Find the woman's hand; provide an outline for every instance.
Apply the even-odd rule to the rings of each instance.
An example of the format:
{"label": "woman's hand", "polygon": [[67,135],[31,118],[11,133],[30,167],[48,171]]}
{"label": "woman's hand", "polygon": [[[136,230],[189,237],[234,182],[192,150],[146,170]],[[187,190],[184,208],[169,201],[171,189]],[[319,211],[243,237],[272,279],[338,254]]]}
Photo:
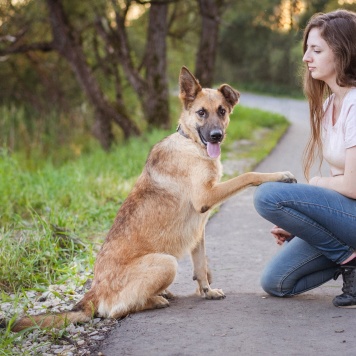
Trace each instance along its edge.
{"label": "woman's hand", "polygon": [[273,235],[276,240],[276,243],[279,245],[283,245],[284,242],[289,239],[293,238],[293,236],[288,232],[277,226],[274,226],[271,230],[272,235]]}

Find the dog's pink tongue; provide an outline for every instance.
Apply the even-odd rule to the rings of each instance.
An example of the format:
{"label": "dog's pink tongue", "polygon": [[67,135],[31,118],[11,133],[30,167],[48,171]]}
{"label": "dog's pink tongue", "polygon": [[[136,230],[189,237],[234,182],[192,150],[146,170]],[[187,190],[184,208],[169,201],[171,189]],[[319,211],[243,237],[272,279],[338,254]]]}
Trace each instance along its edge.
{"label": "dog's pink tongue", "polygon": [[220,143],[212,143],[208,142],[207,145],[207,152],[209,156],[209,157],[213,158],[217,158],[220,154]]}

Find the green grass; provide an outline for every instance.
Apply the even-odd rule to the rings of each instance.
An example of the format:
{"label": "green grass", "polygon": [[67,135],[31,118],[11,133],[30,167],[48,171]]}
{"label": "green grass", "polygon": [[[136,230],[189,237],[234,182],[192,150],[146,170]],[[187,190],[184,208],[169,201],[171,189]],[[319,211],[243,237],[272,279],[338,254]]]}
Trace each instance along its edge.
{"label": "green grass", "polygon": [[[272,150],[289,125],[284,116],[273,113],[238,106],[231,117],[230,125],[228,129],[228,133],[224,142],[224,146],[222,154],[222,161],[227,159],[232,160],[248,160],[250,163],[247,169],[252,171],[256,164],[265,158]],[[245,141],[243,145],[238,143],[241,140]],[[244,173],[242,172],[235,172],[238,174]]]}
{"label": "green grass", "polygon": [[[85,153],[62,162],[53,162],[52,158],[44,159],[26,157],[21,153],[10,153],[5,148],[0,152],[0,288],[3,292],[0,296],[3,301],[12,293],[14,302],[22,297],[25,290],[45,290],[48,285],[58,283],[65,280],[73,280],[77,283],[85,283],[80,278],[76,279],[79,270],[92,270],[96,252],[112,223],[117,211],[131,189],[142,169],[149,151],[154,144],[174,130],[169,132],[157,130],[116,146],[110,153],[103,152],[96,143],[90,143],[92,148],[89,153]],[[288,126],[287,121],[281,116],[242,107],[237,107],[232,115],[226,141],[223,146],[223,158],[232,151],[236,140],[252,140],[248,150],[239,150],[234,154],[236,158],[254,157],[256,162],[264,158],[274,146]],[[10,350],[14,335],[5,329],[0,329],[0,355],[5,354],[1,350]],[[262,136],[256,137],[255,132],[263,132]]]}
{"label": "green grass", "polygon": [[35,171],[21,168],[19,161],[4,150],[0,153],[0,173],[2,180],[0,187],[0,224],[2,228],[0,238],[0,289],[13,292],[20,288],[36,288],[40,285],[53,283],[63,272],[63,266],[77,254],[87,255],[89,246],[101,239],[110,226],[120,205],[127,195],[142,169],[148,152],[152,145],[168,133],[156,131],[140,139],[131,140],[125,144],[114,148],[112,152],[106,153],[99,148],[91,153],[66,163],[59,167],[54,167],[51,162],[43,163],[41,168]]}
{"label": "green grass", "polygon": [[225,141],[227,143],[238,140],[243,139],[253,139],[253,135],[255,131],[261,128],[264,128],[272,130],[276,129],[278,127],[283,127],[285,128],[288,124],[283,116],[278,114],[262,111],[263,110],[252,109],[245,107],[239,106],[233,110],[235,111],[231,117],[230,124],[227,131],[227,137]]}

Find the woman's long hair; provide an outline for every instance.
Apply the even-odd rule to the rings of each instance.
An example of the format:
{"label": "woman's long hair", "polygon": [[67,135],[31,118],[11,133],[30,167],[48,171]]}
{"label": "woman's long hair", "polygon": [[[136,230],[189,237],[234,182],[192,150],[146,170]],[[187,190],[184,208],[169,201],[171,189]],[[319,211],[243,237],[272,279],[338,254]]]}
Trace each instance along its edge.
{"label": "woman's long hair", "polygon": [[[304,31],[303,46],[304,53],[306,52],[308,36],[312,28],[319,28],[321,36],[332,50],[335,59],[336,81],[339,86],[344,87],[356,86],[356,13],[345,10],[337,10],[326,14],[320,13],[314,15],[309,21]],[[317,157],[320,161],[319,169],[322,162],[322,142],[321,137],[322,121],[324,114],[323,104],[326,97],[331,96],[331,91],[328,85],[323,81],[312,78],[306,64],[304,68],[304,92],[309,102],[310,121],[311,131],[309,140],[304,152],[304,175],[309,181],[310,169]]]}

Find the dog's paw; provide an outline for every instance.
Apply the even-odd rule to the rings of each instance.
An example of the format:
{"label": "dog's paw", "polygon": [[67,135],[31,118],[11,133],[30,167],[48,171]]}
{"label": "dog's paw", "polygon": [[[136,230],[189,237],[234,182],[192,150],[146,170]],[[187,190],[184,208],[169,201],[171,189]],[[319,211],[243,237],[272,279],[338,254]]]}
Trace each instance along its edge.
{"label": "dog's paw", "polygon": [[297,181],[293,174],[291,172],[287,171],[283,172],[281,172],[281,177],[280,182],[289,183],[297,183]]}
{"label": "dog's paw", "polygon": [[169,306],[169,301],[163,297],[161,296],[154,296],[149,299],[146,305],[146,309],[158,309],[165,308]]}
{"label": "dog's paw", "polygon": [[159,295],[161,296],[168,300],[171,300],[175,298],[175,295],[168,290],[165,290],[164,292]]}
{"label": "dog's paw", "polygon": [[217,300],[226,298],[226,296],[222,290],[220,289],[210,289],[207,291],[205,291],[205,298],[208,299],[212,299]]}

